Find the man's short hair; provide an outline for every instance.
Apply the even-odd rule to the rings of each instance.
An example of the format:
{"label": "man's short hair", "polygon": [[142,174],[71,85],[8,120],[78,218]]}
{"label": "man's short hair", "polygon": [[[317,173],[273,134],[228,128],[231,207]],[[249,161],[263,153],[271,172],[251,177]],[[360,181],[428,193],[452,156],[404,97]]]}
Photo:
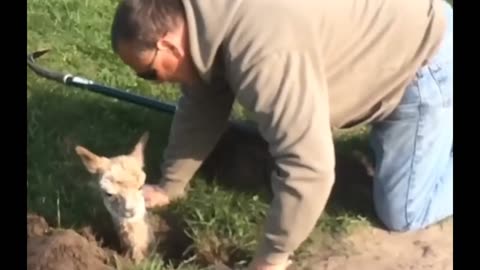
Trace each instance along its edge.
{"label": "man's short hair", "polygon": [[118,46],[119,42],[131,42],[141,50],[154,47],[159,37],[171,30],[176,26],[178,19],[184,17],[184,9],[181,0],[122,0],[118,5],[115,12],[111,28],[111,45],[114,51],[118,53]]}

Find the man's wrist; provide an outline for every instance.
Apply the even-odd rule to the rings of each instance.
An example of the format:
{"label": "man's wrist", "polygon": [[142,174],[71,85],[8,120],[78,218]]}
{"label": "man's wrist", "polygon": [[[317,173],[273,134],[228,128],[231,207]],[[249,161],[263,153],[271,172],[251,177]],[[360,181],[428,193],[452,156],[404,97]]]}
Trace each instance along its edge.
{"label": "man's wrist", "polygon": [[290,253],[276,250],[265,241],[259,247],[255,256],[254,261],[263,262],[272,265],[287,265],[289,261]]}
{"label": "man's wrist", "polygon": [[184,184],[179,182],[174,181],[170,181],[166,179],[162,179],[158,185],[158,186],[167,196],[170,200],[185,196],[184,195]]}
{"label": "man's wrist", "polygon": [[163,189],[160,185],[156,184],[157,185],[152,185],[152,187],[156,193],[157,192],[162,193],[164,195],[168,197],[168,195],[164,188]]}

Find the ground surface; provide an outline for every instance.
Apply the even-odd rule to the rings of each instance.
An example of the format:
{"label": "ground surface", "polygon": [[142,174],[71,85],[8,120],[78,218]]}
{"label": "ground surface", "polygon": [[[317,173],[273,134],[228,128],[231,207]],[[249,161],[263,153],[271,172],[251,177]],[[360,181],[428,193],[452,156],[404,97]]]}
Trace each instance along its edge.
{"label": "ground surface", "polygon": [[[28,210],[44,218],[29,215],[28,269],[147,269],[152,270],[181,269],[199,269],[219,260],[229,265],[245,263],[251,258],[271,194],[268,183],[268,174],[271,163],[264,144],[249,136],[229,132],[192,182],[188,198],[156,213],[165,232],[163,244],[156,256],[135,267],[116,253],[118,242],[108,215],[103,207],[98,193],[92,187],[95,180],[87,173],[73,150],[75,145],[81,144],[100,154],[111,155],[125,153],[145,130],[149,130],[151,134],[146,153],[147,182],[156,182],[161,173],[159,167],[167,137],[171,116],[42,79],[29,71],[27,79],[27,145],[27,198]],[[446,225],[443,230],[436,226],[424,232],[404,235],[387,234],[374,217],[371,196],[371,160],[366,139],[368,128],[361,128],[336,134],[337,162],[337,179],[331,199],[312,236],[295,256],[295,266],[298,270],[308,266],[314,269],[389,269],[393,270],[414,269],[452,269],[452,225]],[[154,85],[136,78],[132,72],[120,62],[110,49],[109,28],[116,0],[81,1],[77,0],[29,0],[27,4],[28,20],[28,52],[48,48],[53,50],[38,61],[51,69],[84,76],[101,83],[165,101],[175,102],[179,92],[174,85]],[[235,117],[243,119],[247,117],[238,105],[235,109]]]}
{"label": "ground surface", "polygon": [[[440,224],[419,232],[409,233],[388,233],[381,229],[369,227],[363,227],[346,237],[339,239],[328,238],[317,242],[308,248],[308,255],[293,264],[289,269],[348,270],[369,270],[373,268],[380,270],[421,270],[425,269],[446,270],[453,269],[452,253],[453,249],[453,223],[451,219]],[[89,230],[83,229],[79,233],[72,230],[54,229],[50,228],[44,219],[38,215],[30,214],[26,216],[28,221],[27,231],[28,239],[27,260],[28,270],[50,269],[55,270],[67,269],[76,270],[86,269],[97,270],[106,270],[121,269],[122,262],[118,259],[119,255],[110,249],[101,247]],[[123,261],[123,266],[132,267],[128,262]]]}
{"label": "ground surface", "polygon": [[335,270],[368,270],[372,269],[385,270],[422,270],[426,269],[439,270],[449,270],[453,269],[453,221],[449,220],[440,225],[434,226],[425,230],[413,233],[389,233],[384,230],[370,227],[364,227],[335,243],[323,248],[312,248],[313,255],[300,264],[302,269]]}
{"label": "ground surface", "polygon": [[82,269],[101,270],[114,269],[108,266],[109,254],[97,246],[95,241],[82,236],[73,230],[55,230],[49,227],[45,220],[42,217],[32,214],[26,216],[28,224],[27,229],[28,242],[27,243],[27,269],[32,270],[39,270],[43,269],[60,270],[67,269],[78,270]]}

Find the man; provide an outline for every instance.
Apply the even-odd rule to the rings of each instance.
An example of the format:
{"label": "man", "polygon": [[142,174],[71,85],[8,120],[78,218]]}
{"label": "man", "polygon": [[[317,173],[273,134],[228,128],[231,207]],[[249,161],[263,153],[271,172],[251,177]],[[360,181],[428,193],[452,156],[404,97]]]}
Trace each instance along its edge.
{"label": "man", "polygon": [[269,144],[276,166],[272,173],[273,200],[270,207],[263,237],[251,265],[251,269],[284,269],[289,256],[307,238],[324,209],[334,181],[334,148],[331,130],[369,123],[373,125],[371,137],[376,159],[374,198],[377,213],[388,229],[399,231],[422,229],[453,214],[453,121],[452,8],[442,0],[346,0],[342,1],[276,0],[122,0],[116,12],[112,28],[112,47],[121,59],[142,78],[162,82],[180,82],[182,94],[174,119],[163,165],[161,184],[145,187],[146,200],[151,207],[167,205],[172,199],[185,195],[185,187],[225,130],[234,99],[254,114],[260,132]]}

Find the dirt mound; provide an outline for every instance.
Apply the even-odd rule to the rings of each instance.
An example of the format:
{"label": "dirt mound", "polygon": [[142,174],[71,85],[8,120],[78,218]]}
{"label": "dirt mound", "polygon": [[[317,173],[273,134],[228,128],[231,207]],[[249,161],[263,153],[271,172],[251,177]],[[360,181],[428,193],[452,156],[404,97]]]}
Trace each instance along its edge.
{"label": "dirt mound", "polygon": [[109,259],[109,255],[93,241],[91,241],[72,230],[56,230],[49,228],[47,223],[43,218],[30,213],[27,217],[27,269],[32,270],[62,270],[66,269],[77,270],[82,270],[86,269],[93,270],[109,270],[113,269],[108,263]]}
{"label": "dirt mound", "polygon": [[49,225],[48,224],[43,217],[39,216],[35,214],[27,214],[27,236],[28,238],[38,236],[42,236],[50,231]]}
{"label": "dirt mound", "polygon": [[[110,265],[132,265],[132,261],[125,256],[124,251],[120,247],[118,239],[109,220],[97,220],[90,226],[84,227],[76,231],[69,229],[54,229],[50,227],[43,217],[30,213],[27,216],[27,264],[29,270],[61,270],[65,269],[74,270],[78,269],[101,270],[114,269]],[[182,261],[187,254],[183,253],[192,242],[183,230],[183,224],[174,216],[163,213],[151,214],[149,221],[154,228],[158,246],[157,251],[164,258],[169,260],[173,263]]]}

